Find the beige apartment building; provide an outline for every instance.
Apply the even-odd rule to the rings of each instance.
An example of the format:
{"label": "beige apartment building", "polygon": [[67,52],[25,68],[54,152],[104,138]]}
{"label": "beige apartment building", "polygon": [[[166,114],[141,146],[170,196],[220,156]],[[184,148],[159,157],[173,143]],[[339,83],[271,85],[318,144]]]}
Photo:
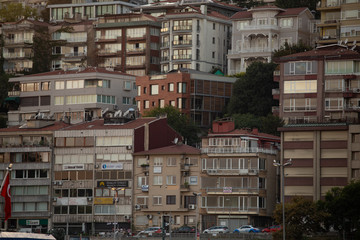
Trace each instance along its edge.
{"label": "beige apartment building", "polygon": [[271,225],[273,211],[277,202],[279,202],[278,193],[277,169],[273,165],[273,160],[278,161],[279,157],[280,143],[280,138],[272,135],[259,132],[257,129],[250,130],[246,129],[235,129],[235,123],[230,119],[221,119],[213,122],[212,127],[207,136],[202,138],[201,186],[202,196],[202,220],[201,218],[203,228],[207,228],[215,225],[223,225],[228,226],[231,232],[236,228],[242,225],[251,224],[254,226],[266,226]]}
{"label": "beige apartment building", "polygon": [[284,163],[292,158],[292,164],[285,167],[285,187],[284,191],[285,197],[285,202],[296,196],[302,196],[314,201],[323,199],[327,191],[334,187],[342,187],[348,184],[352,180],[357,180],[360,176],[360,125],[349,125],[345,123],[331,123],[323,124],[320,123],[316,124],[290,124],[278,129],[281,133],[282,149],[281,158]]}
{"label": "beige apartment building", "polygon": [[134,214],[133,212],[135,230],[142,230],[148,227],[155,226],[166,226],[166,230],[177,228],[183,225],[194,226],[198,226],[201,230],[201,192],[200,188],[201,154],[200,150],[184,144],[175,138],[174,145],[166,147],[140,152],[134,154],[134,177],[133,198]]}
{"label": "beige apartment building", "polygon": [[325,45],[332,44],[340,42],[343,44],[350,46],[355,45],[359,45],[360,39],[360,22],[359,18],[360,2],[356,0],[321,0],[318,4],[317,9],[321,14],[321,22],[317,26],[320,31],[320,37],[318,43],[320,45]]}

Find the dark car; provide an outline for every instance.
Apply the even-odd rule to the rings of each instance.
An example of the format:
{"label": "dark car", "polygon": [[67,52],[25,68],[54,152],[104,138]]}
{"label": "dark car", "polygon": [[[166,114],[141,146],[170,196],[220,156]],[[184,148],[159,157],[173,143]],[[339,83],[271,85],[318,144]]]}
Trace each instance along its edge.
{"label": "dark car", "polygon": [[183,226],[179,228],[174,230],[173,232],[176,233],[195,233],[196,229],[195,231],[195,227],[187,226]]}
{"label": "dark car", "polygon": [[262,231],[262,232],[269,233],[275,232],[281,230],[281,226],[279,225],[274,225],[267,228],[264,228]]}

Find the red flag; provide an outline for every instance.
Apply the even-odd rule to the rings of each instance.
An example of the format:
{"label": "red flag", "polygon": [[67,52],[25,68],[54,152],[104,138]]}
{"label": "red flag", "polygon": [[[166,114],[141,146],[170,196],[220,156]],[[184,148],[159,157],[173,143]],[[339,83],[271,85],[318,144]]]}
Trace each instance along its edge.
{"label": "red flag", "polygon": [[4,208],[5,216],[5,221],[7,221],[11,216],[11,203],[10,186],[10,176],[8,171],[6,175],[7,176],[5,176],[1,191],[1,197],[2,195],[5,199],[5,204]]}

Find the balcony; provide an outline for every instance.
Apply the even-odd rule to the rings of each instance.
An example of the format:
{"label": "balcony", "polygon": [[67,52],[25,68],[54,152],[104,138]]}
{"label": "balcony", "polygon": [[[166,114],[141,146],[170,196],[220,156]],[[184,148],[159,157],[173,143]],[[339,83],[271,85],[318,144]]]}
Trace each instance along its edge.
{"label": "balcony", "polygon": [[119,54],[120,54],[121,50],[107,49],[102,50],[98,51],[98,56],[115,56]]}
{"label": "balcony", "polygon": [[319,2],[317,8],[315,8],[319,11],[329,10],[340,9],[341,1],[339,0],[332,0],[334,1],[329,2],[331,1]]}
{"label": "balcony", "polygon": [[250,175],[258,175],[259,171],[259,169],[208,169],[206,170],[205,170],[208,175],[225,175],[229,176]]}
{"label": "balcony", "polygon": [[248,154],[253,153],[257,154],[259,153],[272,154],[276,155],[278,151],[274,149],[261,148],[255,147],[249,147],[245,148],[241,147],[219,147],[215,148],[203,148],[201,149],[202,153],[209,154],[243,154],[241,153]]}
{"label": "balcony", "polygon": [[165,27],[167,28],[161,28],[161,33],[165,33],[169,32],[169,28]]}
{"label": "balcony", "polygon": [[254,208],[248,207],[249,208],[243,207],[208,207],[204,208],[201,208],[205,210],[207,214],[220,214],[227,215],[230,213],[232,214],[230,215],[239,214],[258,214],[263,212],[265,213],[267,212],[263,209],[252,207]]}
{"label": "balcony", "polygon": [[192,31],[192,25],[182,25],[178,26],[174,26],[173,28],[173,31]]}
{"label": "balcony", "polygon": [[33,40],[31,39],[6,39],[5,42],[6,45],[25,44],[32,44],[33,42]]}
{"label": "balcony", "polygon": [[31,58],[32,56],[32,54],[31,53],[17,52],[12,53],[6,52],[8,53],[4,53],[3,57],[6,59],[10,59],[23,58]]}
{"label": "balcony", "polygon": [[129,55],[144,54],[146,50],[146,48],[134,48],[132,49],[127,49],[127,54]]}
{"label": "balcony", "polygon": [[172,59],[175,60],[191,60],[192,56],[191,54],[185,54],[183,55],[173,55]]}
{"label": "balcony", "polygon": [[169,42],[162,42],[161,44],[161,48],[168,48],[170,46]]}
{"label": "balcony", "polygon": [[190,191],[190,187],[189,184],[183,184],[185,185],[180,185],[180,191],[182,192],[186,192]]}
{"label": "balcony", "polygon": [[224,195],[224,193],[227,195],[258,195],[261,190],[265,191],[264,190],[266,189],[254,188],[245,188],[233,187],[231,188],[231,192],[228,191],[228,188],[216,187],[206,187],[205,189],[207,194],[210,195]]}
{"label": "balcony", "polygon": [[169,57],[167,56],[165,57],[161,57],[161,62],[165,62],[169,61]]}
{"label": "balcony", "polygon": [[178,41],[173,41],[173,46],[179,46],[188,45],[192,45],[192,40],[176,40]]}
{"label": "balcony", "polygon": [[20,96],[20,91],[9,91],[8,94],[9,97],[13,97]]}
{"label": "balcony", "polygon": [[146,34],[145,34],[141,36],[127,36],[127,40],[129,41],[140,40],[146,39]]}

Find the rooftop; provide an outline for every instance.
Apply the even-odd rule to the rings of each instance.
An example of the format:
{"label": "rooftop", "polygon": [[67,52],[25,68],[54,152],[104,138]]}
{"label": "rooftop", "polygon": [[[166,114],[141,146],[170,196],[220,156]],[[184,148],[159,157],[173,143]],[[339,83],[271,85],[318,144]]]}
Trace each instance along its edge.
{"label": "rooftop", "polygon": [[146,151],[139,152],[134,154],[135,155],[153,155],[157,154],[158,155],[169,155],[194,154],[200,154],[201,152],[201,150],[185,144],[179,143],[173,145],[160,148],[158,148]]}

